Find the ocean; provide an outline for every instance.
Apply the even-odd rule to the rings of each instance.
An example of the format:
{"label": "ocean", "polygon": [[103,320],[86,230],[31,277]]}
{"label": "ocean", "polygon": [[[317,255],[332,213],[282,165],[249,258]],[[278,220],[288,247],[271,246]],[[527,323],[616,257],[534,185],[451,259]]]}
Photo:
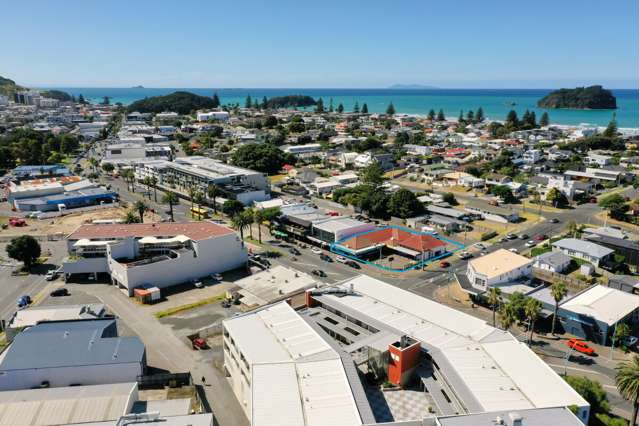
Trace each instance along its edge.
{"label": "ocean", "polygon": [[[105,96],[109,96],[112,103],[120,102],[126,105],[143,98],[168,94],[178,90],[186,91],[205,96],[211,96],[216,92],[223,104],[239,103],[243,107],[247,95],[258,99],[295,94],[309,95],[316,99],[322,98],[327,109],[331,98],[335,108],[341,102],[347,111],[351,111],[357,101],[360,106],[366,103],[370,112],[384,112],[391,101],[398,113],[417,114],[426,115],[430,109],[438,110],[443,109],[447,117],[458,117],[461,110],[465,112],[482,107],[487,118],[503,121],[510,109],[515,109],[520,116],[527,109],[535,111],[538,119],[545,110],[549,113],[551,123],[571,125],[585,124],[606,126],[614,115],[612,110],[546,110],[536,107],[536,102],[552,90],[548,89],[421,89],[415,90],[393,89],[277,89],[243,88],[232,89],[196,88],[55,88],[77,96],[81,94],[90,101],[98,102]],[[612,89],[613,93],[616,97],[618,108],[616,112],[619,127],[639,128],[639,89]]]}

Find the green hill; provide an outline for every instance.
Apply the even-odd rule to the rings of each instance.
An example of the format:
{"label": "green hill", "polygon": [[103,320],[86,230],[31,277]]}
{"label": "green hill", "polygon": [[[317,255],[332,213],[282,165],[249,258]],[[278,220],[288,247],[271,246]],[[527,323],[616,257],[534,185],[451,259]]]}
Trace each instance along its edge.
{"label": "green hill", "polygon": [[62,102],[69,102],[73,100],[72,96],[68,93],[63,91],[57,90],[49,90],[41,92],[41,95],[46,98],[49,98],[58,100]]}
{"label": "green hill", "polygon": [[17,91],[25,90],[25,88],[16,84],[13,80],[0,76],[0,94],[7,95],[13,95]]}
{"label": "green hill", "polygon": [[617,109],[616,99],[610,90],[603,89],[601,85],[596,85],[588,87],[580,87],[573,89],[560,89],[552,92],[537,102],[537,105],[542,108],[594,109]]}
{"label": "green hill", "polygon": [[168,95],[146,98],[132,103],[127,108],[129,112],[136,111],[146,113],[160,113],[166,111],[172,111],[184,115],[199,109],[212,108],[217,106],[212,98],[201,96],[189,92],[179,91]]}

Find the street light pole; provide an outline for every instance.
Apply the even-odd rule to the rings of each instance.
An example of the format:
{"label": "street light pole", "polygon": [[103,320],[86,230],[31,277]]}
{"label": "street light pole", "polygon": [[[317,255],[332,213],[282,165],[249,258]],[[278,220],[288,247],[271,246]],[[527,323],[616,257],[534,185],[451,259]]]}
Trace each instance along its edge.
{"label": "street light pole", "polygon": [[567,354],[567,355],[565,359],[564,366],[564,377],[567,376],[567,364],[570,357],[573,351],[575,346],[573,345],[570,350]]}

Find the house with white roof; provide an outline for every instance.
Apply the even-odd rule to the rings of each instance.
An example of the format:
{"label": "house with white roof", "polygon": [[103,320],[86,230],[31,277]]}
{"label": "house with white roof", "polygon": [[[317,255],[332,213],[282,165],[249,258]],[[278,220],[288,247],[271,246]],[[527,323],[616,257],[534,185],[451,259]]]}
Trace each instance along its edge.
{"label": "house with white roof", "polygon": [[615,252],[614,250],[608,248],[589,241],[585,241],[573,238],[566,238],[552,243],[553,250],[560,251],[569,256],[588,261],[590,263],[597,267],[601,265],[611,258]]}
{"label": "house with white roof", "polygon": [[507,284],[518,280],[530,278],[532,273],[533,260],[505,249],[500,249],[489,254],[474,259],[468,263],[466,276],[471,285],[477,290],[484,292],[489,288]]}

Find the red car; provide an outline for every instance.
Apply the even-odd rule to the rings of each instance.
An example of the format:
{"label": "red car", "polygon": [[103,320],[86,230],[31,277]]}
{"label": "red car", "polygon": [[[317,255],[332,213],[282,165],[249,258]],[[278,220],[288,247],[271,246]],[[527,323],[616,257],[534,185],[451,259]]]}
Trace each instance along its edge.
{"label": "red car", "polygon": [[594,355],[595,353],[594,349],[590,347],[583,341],[579,339],[575,338],[572,338],[565,342],[567,346],[579,352],[583,353],[587,355]]}
{"label": "red car", "polygon": [[446,268],[450,266],[450,263],[447,261],[441,261],[439,264],[440,267],[442,268]]}
{"label": "red car", "polygon": [[196,338],[192,340],[193,346],[193,347],[199,349],[207,349],[208,347],[208,345],[205,339],[201,338]]}

